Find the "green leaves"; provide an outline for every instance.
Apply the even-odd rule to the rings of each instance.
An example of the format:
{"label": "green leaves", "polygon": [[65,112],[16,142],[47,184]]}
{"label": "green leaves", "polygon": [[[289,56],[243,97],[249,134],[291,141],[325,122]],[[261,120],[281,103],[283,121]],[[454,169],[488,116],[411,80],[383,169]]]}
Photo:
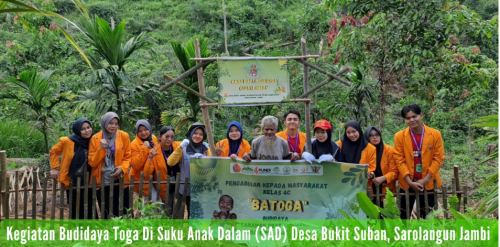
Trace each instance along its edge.
{"label": "green leaves", "polygon": [[378,219],[379,217],[379,211],[376,205],[374,205],[372,201],[370,199],[366,194],[365,192],[361,191],[356,196],[358,202],[360,207],[364,213],[368,215],[370,218],[374,219]]}

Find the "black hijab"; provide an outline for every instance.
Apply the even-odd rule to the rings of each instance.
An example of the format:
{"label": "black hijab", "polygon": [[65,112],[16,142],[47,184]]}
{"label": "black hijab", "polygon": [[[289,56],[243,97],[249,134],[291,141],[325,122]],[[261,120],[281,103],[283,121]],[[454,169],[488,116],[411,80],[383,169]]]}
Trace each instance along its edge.
{"label": "black hijab", "polygon": [[186,136],[189,140],[189,145],[187,146],[186,153],[192,155],[196,153],[199,153],[204,154],[208,149],[204,144],[202,140],[200,143],[195,143],[193,142],[192,137],[197,129],[201,129],[203,132],[203,139],[204,141],[207,137],[205,126],[200,122],[195,122],[190,127],[186,135]]}
{"label": "black hijab", "polygon": [[70,177],[74,175],[77,169],[83,165],[87,159],[89,144],[91,137],[86,139],[81,136],[81,129],[82,125],[86,122],[91,125],[90,121],[85,118],[81,118],[76,120],[74,124],[72,129],[74,134],[67,137],[74,142],[74,155],[69,168],[69,173]]}
{"label": "black hijab", "polygon": [[328,130],[325,130],[327,134],[327,138],[328,139],[323,142],[319,142],[317,138],[312,144],[312,153],[315,157],[317,160],[321,155],[325,154],[329,154],[333,156],[339,147],[336,145],[332,145],[332,141],[331,140],[332,136],[332,132],[330,129],[326,129]]}
{"label": "black hijab", "polygon": [[[344,135],[342,141],[342,161],[348,163],[359,164],[361,157],[362,152],[368,144],[368,141],[363,134],[360,124],[354,120],[349,120],[345,125],[345,130]],[[347,137],[346,130],[350,127],[354,128],[359,133],[359,137],[354,143]]]}
{"label": "black hijab", "polygon": [[368,126],[365,132],[366,139],[369,140],[369,136],[372,129],[373,130],[377,131],[380,136],[380,142],[378,145],[374,145],[376,148],[376,165],[375,176],[378,177],[384,175],[382,174],[381,165],[381,160],[383,155],[384,149],[384,144],[382,139],[381,130],[374,126],[370,126],[369,128]]}

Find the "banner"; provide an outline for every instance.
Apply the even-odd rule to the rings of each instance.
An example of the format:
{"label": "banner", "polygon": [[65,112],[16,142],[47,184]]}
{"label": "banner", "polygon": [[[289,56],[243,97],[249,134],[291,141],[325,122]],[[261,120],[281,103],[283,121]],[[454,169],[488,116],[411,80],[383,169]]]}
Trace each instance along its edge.
{"label": "banner", "polygon": [[316,163],[281,161],[255,161],[249,162],[227,158],[206,157],[199,159],[191,159],[191,192],[190,219],[279,219],[283,220],[294,219],[344,219],[339,209],[353,214],[355,218],[366,219],[366,215],[362,212],[352,212],[356,201],[356,194],[361,191],[366,191],[368,165],[334,163],[330,162]]}
{"label": "banner", "polygon": [[246,60],[218,60],[219,76],[219,105],[246,105],[250,104],[259,105],[273,103],[288,102],[290,99],[290,91],[289,74],[287,69],[288,59],[256,59],[254,58]]}

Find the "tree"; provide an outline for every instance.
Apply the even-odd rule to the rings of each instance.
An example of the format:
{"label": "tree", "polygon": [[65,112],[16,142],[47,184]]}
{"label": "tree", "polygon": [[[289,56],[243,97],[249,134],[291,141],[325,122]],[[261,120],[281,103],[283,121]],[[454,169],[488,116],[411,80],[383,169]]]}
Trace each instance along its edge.
{"label": "tree", "polygon": [[74,96],[71,91],[69,91],[62,93],[55,93],[55,87],[51,80],[53,72],[48,70],[41,73],[39,73],[32,71],[26,71],[19,74],[19,78],[13,77],[9,77],[9,82],[12,88],[7,92],[0,94],[0,99],[7,99],[16,100],[26,105],[34,112],[33,116],[35,120],[35,125],[39,131],[43,133],[46,153],[49,153],[49,147],[47,134],[49,129],[49,121],[54,118],[53,110],[55,106],[64,101],[71,100]]}
{"label": "tree", "polygon": [[[186,107],[180,107],[174,111],[162,112],[162,122],[165,124],[174,126],[178,131],[191,122],[197,122],[197,116],[201,108],[199,104],[200,100],[198,96],[186,91],[184,97],[176,97],[185,102],[177,102],[181,105],[189,105]],[[201,57],[210,57],[210,52],[207,47],[208,39],[199,37],[193,37],[188,41],[184,47],[178,42],[171,41],[171,45],[181,65],[184,72],[188,70],[196,65],[196,61],[192,61],[189,59],[196,57],[194,43],[195,39],[199,39]],[[195,91],[199,91],[197,73],[192,73],[183,80],[183,83]],[[212,98],[217,95],[217,88],[208,86],[206,90],[207,97]],[[206,66],[203,67],[205,70]]]}
{"label": "tree", "polygon": [[[382,121],[386,111],[387,88],[398,83],[408,83],[415,69],[425,70],[428,74],[432,73],[433,66],[442,62],[441,55],[444,49],[451,49],[453,38],[459,34],[468,37],[475,37],[490,38],[493,27],[489,22],[483,21],[465,8],[455,3],[444,2],[437,0],[418,0],[412,1],[396,0],[386,1],[352,0],[329,0],[324,4],[334,10],[343,13],[341,18],[333,19],[330,23],[331,29],[328,35],[328,45],[336,54],[336,63],[345,64],[349,63],[374,75],[380,90],[379,101],[379,115],[380,127],[383,127]],[[430,90],[421,95],[431,98],[434,92]],[[440,80],[430,80],[429,84],[438,85]]]}

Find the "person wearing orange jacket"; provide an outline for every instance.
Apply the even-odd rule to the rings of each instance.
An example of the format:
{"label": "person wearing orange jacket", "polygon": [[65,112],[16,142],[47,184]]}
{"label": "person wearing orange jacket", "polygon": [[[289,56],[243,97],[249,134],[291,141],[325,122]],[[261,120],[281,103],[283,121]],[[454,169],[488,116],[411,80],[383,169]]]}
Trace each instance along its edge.
{"label": "person wearing orange jacket", "polygon": [[[147,169],[151,169],[154,176],[154,181],[158,181],[158,178],[161,182],[170,181],[175,181],[177,173],[180,172],[180,167],[178,163],[168,167],[167,163],[168,159],[180,144],[182,142],[175,142],[175,131],[173,127],[169,126],[165,126],[160,129],[158,151],[153,151],[148,155],[146,165]],[[169,187],[169,194],[167,199],[166,196],[167,184],[161,184],[159,188],[156,188],[156,182],[155,184],[155,190],[160,193],[160,198],[158,201],[167,201],[167,214],[170,218],[172,215],[174,201],[175,187],[173,183]],[[160,178],[156,177],[158,172],[160,172]]]}
{"label": "person wearing orange jacket", "polygon": [[241,124],[236,121],[232,121],[228,126],[227,134],[226,136],[227,138],[216,143],[216,148],[217,156],[222,157],[230,157],[231,159],[242,158],[244,154],[250,152],[251,147],[247,140],[243,140],[243,129]]}
{"label": "person wearing orange jacket", "polygon": [[[415,104],[405,106],[400,113],[408,127],[396,133],[394,139],[394,152],[393,156],[399,171],[399,182],[402,193],[408,188],[412,194],[416,191],[423,192],[424,188],[429,192],[433,192],[434,187],[441,187],[442,183],[439,172],[445,158],[444,147],[440,131],[427,126],[422,123],[423,115],[419,106]],[[406,204],[406,199],[403,193],[400,207],[402,219],[407,219]],[[426,218],[424,194],[422,193],[419,198],[420,204],[420,217]],[[428,205],[431,209],[436,205],[433,195],[428,195],[427,199]],[[415,196],[409,196],[409,207],[411,210],[416,199]],[[437,184],[435,186],[433,180],[436,180]]]}
{"label": "person wearing orange jacket", "polygon": [[284,118],[284,124],[287,128],[283,131],[276,133],[276,137],[277,136],[282,138],[288,142],[289,149],[292,154],[297,153],[300,159],[306,143],[306,134],[298,130],[299,126],[301,125],[300,114],[298,111],[292,109],[285,113]]}
{"label": "person wearing orange jacket", "polygon": [[342,140],[337,141],[337,143],[341,149],[341,162],[351,163],[356,164],[367,164],[371,167],[376,167],[376,148],[371,144],[368,141],[363,134],[360,124],[354,120],[349,120],[345,125],[345,132]]}
{"label": "person wearing orange jacket", "polygon": [[[149,181],[149,175],[157,176],[153,173],[153,169],[145,169],[146,164],[149,156],[151,152],[159,146],[156,136],[152,135],[151,125],[147,120],[141,119],[135,124],[136,135],[135,139],[131,143],[131,159],[130,166],[131,164],[130,176],[134,175],[134,182],[140,182],[141,172],[144,172],[144,181]],[[149,187],[147,183],[144,183],[142,193],[139,193],[139,186],[134,186],[134,192],[138,193],[145,202],[148,197]],[[157,202],[157,192],[155,187],[152,187],[152,193],[151,198],[153,202]]]}
{"label": "person wearing orange jacket", "polygon": [[[50,153],[51,169],[51,178],[56,179],[67,188],[71,186],[75,187],[77,184],[78,178],[80,178],[80,185],[83,186],[85,178],[89,179],[89,175],[85,176],[85,173],[90,173],[91,169],[88,165],[89,142],[92,136],[92,128],[89,120],[85,118],[79,118],[73,125],[73,130],[74,134],[67,137],[60,138],[60,142],[53,146]],[[79,203],[80,201],[78,216],[76,212],[77,194],[76,189],[73,189],[71,203],[69,200],[69,190],[66,190],[67,200],[71,210],[70,219],[84,219],[84,191],[82,188],[79,193]],[[87,216],[88,220],[92,218],[92,205],[88,204]],[[88,198],[92,198],[92,191],[88,189]],[[59,156],[62,152],[61,162]]]}
{"label": "person wearing orange jacket", "polygon": [[[106,186],[104,191],[97,189],[97,197],[99,208],[105,207],[104,213],[100,219],[106,219],[120,214],[119,209],[119,184],[114,178],[120,179],[123,174],[124,184],[130,183],[129,172],[131,156],[129,135],[125,132],[118,129],[120,120],[117,114],[113,112],[109,112],[101,117],[101,131],[92,137],[90,142],[88,160],[89,158],[89,164],[92,168],[91,180],[95,176],[98,186],[102,183],[109,185],[112,181],[115,185],[113,187],[113,207],[109,208],[110,196],[110,186]],[[123,208],[122,215],[126,214],[129,207],[129,189],[126,184],[123,193]],[[104,201],[100,198],[104,192]]]}
{"label": "person wearing orange jacket", "polygon": [[[395,192],[395,182],[397,179],[398,174],[398,170],[393,158],[393,148],[386,144],[384,144],[381,133],[381,130],[374,126],[370,126],[366,128],[365,135],[369,141],[376,149],[376,165],[374,168],[373,166],[369,167],[368,174],[369,179],[368,182],[368,188],[372,188],[372,194],[376,193],[377,186],[379,187],[379,191],[382,195],[386,193],[386,186],[393,192]],[[380,205],[377,206],[383,207],[383,201],[380,201]],[[376,204],[376,198],[371,200]]]}

